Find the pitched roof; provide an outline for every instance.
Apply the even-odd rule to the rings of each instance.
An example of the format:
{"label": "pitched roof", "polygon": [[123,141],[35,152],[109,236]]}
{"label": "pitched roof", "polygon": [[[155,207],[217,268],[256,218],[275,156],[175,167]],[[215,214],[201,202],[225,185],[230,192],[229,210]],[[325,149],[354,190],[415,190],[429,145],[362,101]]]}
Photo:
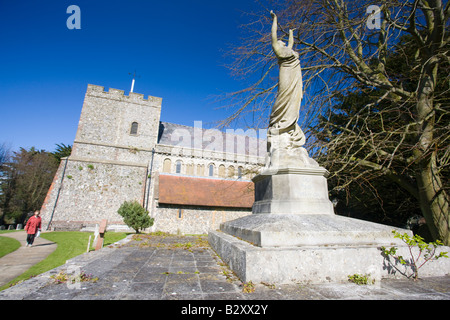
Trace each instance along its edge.
{"label": "pitched roof", "polygon": [[198,206],[223,207],[244,208],[251,208],[254,201],[254,184],[250,181],[245,181],[221,179],[201,178],[181,176],[165,174],[159,174],[159,203]]}
{"label": "pitched roof", "polygon": [[257,132],[253,130],[248,130],[245,132],[242,130],[230,130],[227,132],[223,132],[216,129],[206,129],[199,127],[193,127],[164,122],[160,122],[158,138],[158,144],[171,145],[182,147],[220,151],[238,154],[249,154],[264,157],[267,149],[266,144],[266,140],[260,138],[256,135],[261,135],[261,132]]}

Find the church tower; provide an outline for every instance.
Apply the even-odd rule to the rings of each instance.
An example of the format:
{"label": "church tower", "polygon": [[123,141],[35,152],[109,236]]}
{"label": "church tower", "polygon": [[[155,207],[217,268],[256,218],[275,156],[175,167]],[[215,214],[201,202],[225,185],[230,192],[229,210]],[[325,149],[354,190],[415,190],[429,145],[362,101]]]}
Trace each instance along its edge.
{"label": "church tower", "polygon": [[123,224],[122,219],[116,211],[124,201],[136,200],[145,206],[149,191],[149,174],[154,148],[157,142],[160,118],[162,99],[150,96],[145,100],[144,95],[131,92],[127,97],[122,90],[110,89],[107,93],[102,86],[88,85],[71,156],[62,160],[41,210],[44,231],[48,227],[54,229],[71,229],[78,230],[84,226],[94,225],[103,219],[108,219],[108,225]]}

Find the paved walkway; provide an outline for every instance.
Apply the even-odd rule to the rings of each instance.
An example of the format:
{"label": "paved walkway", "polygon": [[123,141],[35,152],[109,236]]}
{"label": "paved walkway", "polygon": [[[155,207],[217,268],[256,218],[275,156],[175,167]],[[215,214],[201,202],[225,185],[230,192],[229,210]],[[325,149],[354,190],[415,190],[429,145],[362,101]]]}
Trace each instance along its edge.
{"label": "paved walkway", "polygon": [[[422,279],[415,282],[407,279],[386,279],[375,285],[358,285],[350,283],[303,284],[275,286],[268,284],[256,284],[252,287],[241,283],[229,270],[209,247],[205,238],[193,237],[161,237],[143,235],[134,241],[130,237],[99,251],[82,254],[62,266],[0,292],[0,300],[185,300],[186,308],[189,304],[194,305],[194,300],[212,300],[241,301],[236,303],[256,304],[258,300],[416,300],[450,300],[450,276]],[[99,280],[95,282],[77,282],[73,284],[56,284],[52,278],[60,272],[71,274],[91,274]],[[28,253],[41,247],[37,246],[33,248],[21,248],[16,254],[31,257]],[[41,245],[42,249],[50,249],[51,245]],[[21,258],[20,263],[25,264]]]}
{"label": "paved walkway", "polygon": [[19,276],[29,269],[31,267],[44,259],[56,249],[57,245],[54,243],[40,237],[36,238],[32,247],[26,247],[26,239],[27,235],[25,231],[18,231],[20,232],[2,233],[0,236],[12,238],[17,240],[21,243],[21,247],[9,254],[0,258],[0,287]]}

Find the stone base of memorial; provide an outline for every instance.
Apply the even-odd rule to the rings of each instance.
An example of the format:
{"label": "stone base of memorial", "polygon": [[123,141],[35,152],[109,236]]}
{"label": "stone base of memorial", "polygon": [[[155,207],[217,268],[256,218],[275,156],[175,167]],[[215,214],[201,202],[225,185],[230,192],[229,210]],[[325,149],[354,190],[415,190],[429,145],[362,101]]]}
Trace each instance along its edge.
{"label": "stone base of memorial", "polygon": [[[251,215],[221,224],[220,230],[209,233],[209,243],[220,257],[243,282],[279,284],[305,282],[314,283],[348,281],[348,277],[355,274],[366,275],[375,281],[388,277],[400,278],[411,272],[404,266],[384,256],[380,248],[396,246],[399,252],[406,260],[410,255],[409,250],[405,243],[393,236],[392,231],[395,230],[412,235],[411,231],[351,218],[335,215],[332,204],[329,200],[325,169],[315,165],[306,167],[288,167],[267,169],[253,179],[255,186],[255,201]],[[450,273],[450,259],[442,259],[425,264],[420,271],[421,276],[441,276]],[[441,251],[449,251],[447,247],[443,247]]]}

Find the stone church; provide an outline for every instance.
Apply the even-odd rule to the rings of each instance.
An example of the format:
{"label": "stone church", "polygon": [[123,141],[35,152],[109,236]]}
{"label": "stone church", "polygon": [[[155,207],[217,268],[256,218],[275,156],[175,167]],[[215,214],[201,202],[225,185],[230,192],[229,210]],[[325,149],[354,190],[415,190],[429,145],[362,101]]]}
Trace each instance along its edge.
{"label": "stone church", "polygon": [[62,160],[41,210],[44,230],[90,230],[103,219],[108,220],[108,230],[128,230],[117,212],[122,202],[136,200],[143,205],[154,219],[154,224],[149,231],[160,231],[174,233],[193,234],[206,233],[219,227],[220,223],[250,214],[254,200],[254,186],[251,179],[265,163],[266,142],[259,133],[251,130],[228,130],[224,132],[214,129],[203,129],[200,120],[191,127],[160,121],[162,99],[131,92],[126,96],[122,90],[112,89],[106,92],[102,86],[88,85],[76,135],[70,156]]}

